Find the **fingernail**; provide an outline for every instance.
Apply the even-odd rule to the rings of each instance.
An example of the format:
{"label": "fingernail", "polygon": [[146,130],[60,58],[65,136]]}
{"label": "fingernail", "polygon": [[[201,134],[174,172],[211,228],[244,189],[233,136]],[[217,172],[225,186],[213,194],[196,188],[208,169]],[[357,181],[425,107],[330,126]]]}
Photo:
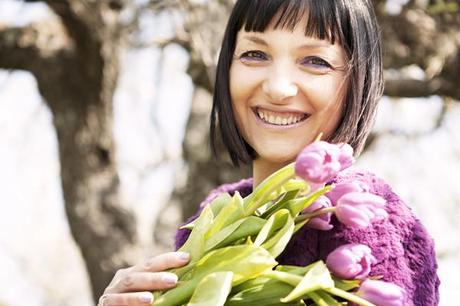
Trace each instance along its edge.
{"label": "fingernail", "polygon": [[176,283],[177,281],[178,280],[177,275],[170,273],[166,274],[162,277],[162,279],[163,281],[168,284],[172,284],[171,285]]}
{"label": "fingernail", "polygon": [[139,296],[139,301],[142,303],[147,303],[151,304],[153,302],[153,298],[151,294],[147,294],[149,295],[143,295]]}
{"label": "fingernail", "polygon": [[178,253],[179,259],[186,261],[190,259],[190,254],[185,252],[180,252]]}

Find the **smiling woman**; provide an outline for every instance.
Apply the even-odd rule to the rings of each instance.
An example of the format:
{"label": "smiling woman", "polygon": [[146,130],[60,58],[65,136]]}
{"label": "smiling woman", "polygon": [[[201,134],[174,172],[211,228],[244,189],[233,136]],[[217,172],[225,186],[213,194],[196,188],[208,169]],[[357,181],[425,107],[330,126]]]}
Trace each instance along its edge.
{"label": "smiling woman", "polygon": [[346,51],[337,43],[333,43],[304,35],[305,21],[301,23],[291,31],[275,28],[272,24],[265,32],[257,33],[241,30],[237,35],[235,54],[230,71],[230,88],[232,104],[238,129],[249,146],[258,154],[254,162],[254,179],[256,185],[266,175],[292,161],[301,149],[311,142],[322,132],[325,138],[329,138],[337,127],[341,116],[346,87],[346,72],[342,68],[347,60]]}
{"label": "smiling woman", "polygon": [[[260,182],[285,165],[295,160],[296,156],[322,132],[324,140],[334,143],[349,142],[356,155],[360,153],[374,120],[377,103],[383,90],[382,57],[379,30],[370,0],[237,0],[228,22],[219,57],[211,118],[211,143],[214,149],[221,140],[235,165],[242,163],[253,163],[253,178],[217,187],[200,206],[201,210],[220,194],[226,192],[232,195],[238,192],[243,197],[247,197]],[[375,256],[370,273],[372,277],[396,284],[406,294],[396,303],[380,305],[437,305],[439,281],[436,272],[437,267],[432,242],[424,227],[407,206],[384,181],[367,172],[348,170],[327,183],[337,187],[333,204],[345,211],[353,210],[353,215],[369,219],[369,203],[360,203],[358,209],[353,201],[337,194],[341,190],[367,193],[366,199],[383,198],[381,212],[389,218],[378,220],[366,228],[357,230],[339,223],[336,217],[331,218],[327,231],[303,226],[292,238],[284,251],[276,259],[279,264],[306,266],[320,259],[324,260],[337,247],[349,244],[366,244]],[[184,265],[188,260],[185,254],[171,253],[161,255],[148,261],[117,273],[102,299],[104,305],[142,305],[152,300],[151,290],[164,290],[175,286],[178,277],[163,270]],[[176,234],[176,248],[182,246],[191,231],[181,228]],[[315,151],[311,160],[317,161],[319,153]],[[331,156],[326,154],[323,161],[327,163]]]}

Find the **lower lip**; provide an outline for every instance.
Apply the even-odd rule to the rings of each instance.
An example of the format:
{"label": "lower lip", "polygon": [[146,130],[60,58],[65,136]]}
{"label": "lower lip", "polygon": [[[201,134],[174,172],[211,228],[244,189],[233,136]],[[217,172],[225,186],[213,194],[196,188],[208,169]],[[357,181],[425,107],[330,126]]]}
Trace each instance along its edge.
{"label": "lower lip", "polygon": [[254,115],[258,124],[261,125],[266,128],[274,130],[284,130],[289,129],[296,128],[302,125],[308,120],[309,116],[301,121],[293,124],[287,125],[277,125],[268,123],[263,120],[253,111],[253,115]]}

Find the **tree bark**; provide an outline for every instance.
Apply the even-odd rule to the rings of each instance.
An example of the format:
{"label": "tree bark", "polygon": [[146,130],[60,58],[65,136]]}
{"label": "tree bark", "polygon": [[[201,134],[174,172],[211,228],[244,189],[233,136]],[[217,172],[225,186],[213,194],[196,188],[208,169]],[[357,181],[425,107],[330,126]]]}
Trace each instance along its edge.
{"label": "tree bark", "polygon": [[136,226],[133,214],[124,209],[120,202],[118,194],[119,182],[116,170],[113,133],[112,129],[113,111],[112,101],[119,71],[119,54],[122,43],[118,21],[118,11],[114,11],[106,2],[92,1],[46,1],[60,19],[39,24],[13,29],[4,27],[0,29],[0,67],[8,69],[23,69],[32,72],[36,78],[40,92],[53,115],[53,121],[57,134],[61,172],[61,179],[66,211],[72,235],[80,249],[89,274],[93,297],[96,301],[110,281],[115,271],[129,262],[136,245]]}

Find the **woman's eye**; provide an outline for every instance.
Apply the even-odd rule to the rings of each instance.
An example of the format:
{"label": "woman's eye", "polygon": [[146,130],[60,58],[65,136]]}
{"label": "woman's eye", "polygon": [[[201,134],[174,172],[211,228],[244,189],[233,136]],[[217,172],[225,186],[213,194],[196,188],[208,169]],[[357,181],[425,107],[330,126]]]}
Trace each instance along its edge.
{"label": "woman's eye", "polygon": [[329,69],[333,67],[326,61],[319,57],[314,56],[312,57],[307,57],[303,59],[302,59],[300,63],[305,66],[309,66],[314,68],[325,69]]}
{"label": "woman's eye", "polygon": [[253,51],[248,51],[241,54],[240,59],[245,60],[256,61],[260,61],[267,60],[268,58],[268,57],[264,52],[257,50],[251,50]]}

